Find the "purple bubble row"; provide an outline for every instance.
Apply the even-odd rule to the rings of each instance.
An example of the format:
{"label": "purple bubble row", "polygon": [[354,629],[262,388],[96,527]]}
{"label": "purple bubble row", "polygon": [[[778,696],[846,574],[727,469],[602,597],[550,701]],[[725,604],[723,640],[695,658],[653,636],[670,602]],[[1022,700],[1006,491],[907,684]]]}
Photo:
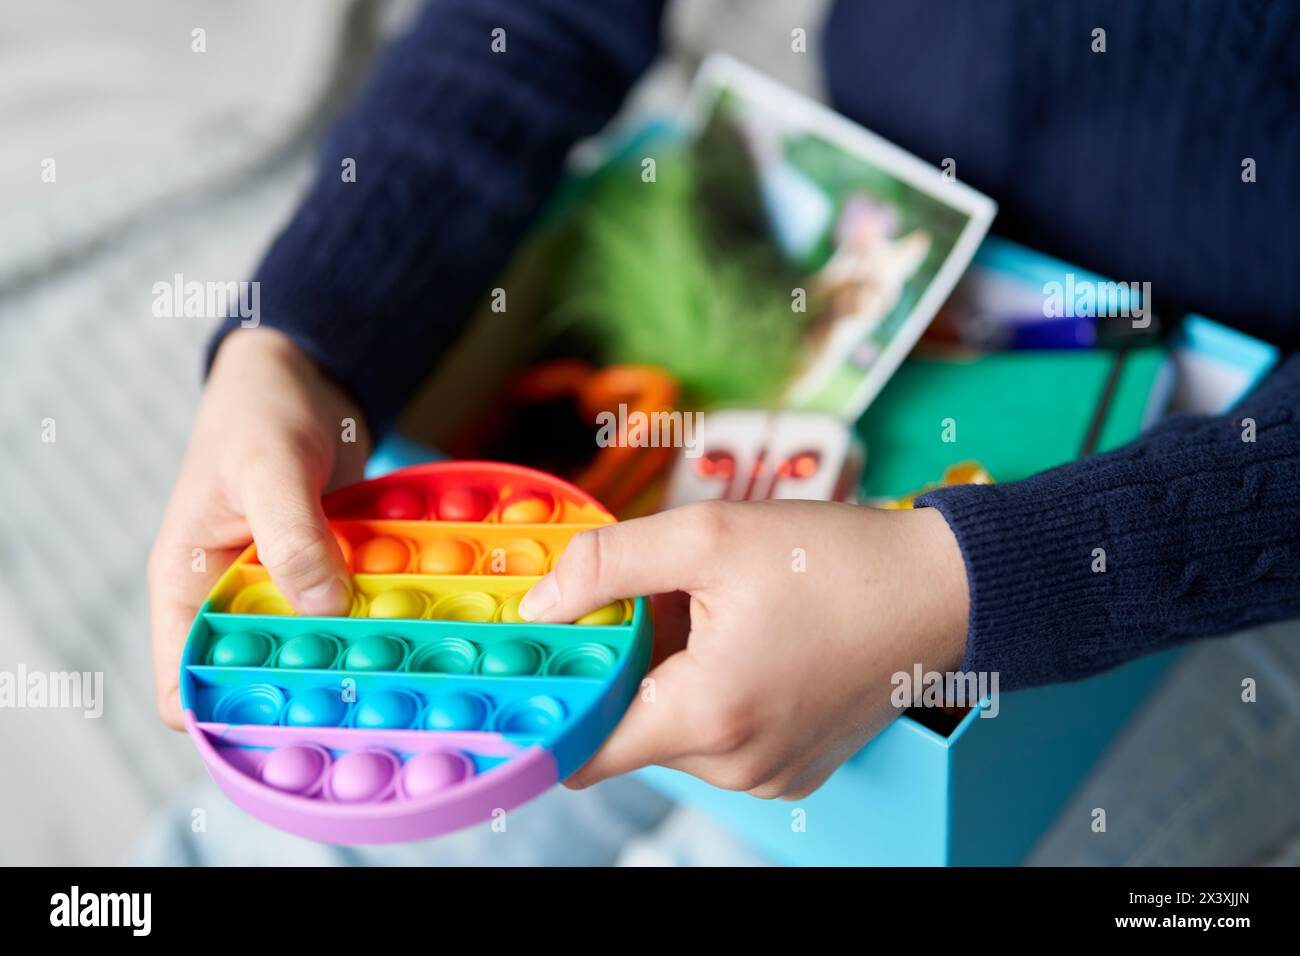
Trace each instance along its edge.
{"label": "purple bubble row", "polygon": [[336,757],[328,749],[312,744],[292,744],[279,747],[267,754],[259,772],[262,782],[282,792],[344,804],[377,803],[392,799],[418,799],[447,789],[473,777],[476,770],[473,760],[459,751],[431,750],[411,756],[405,763],[392,751],[375,747],[346,752]]}

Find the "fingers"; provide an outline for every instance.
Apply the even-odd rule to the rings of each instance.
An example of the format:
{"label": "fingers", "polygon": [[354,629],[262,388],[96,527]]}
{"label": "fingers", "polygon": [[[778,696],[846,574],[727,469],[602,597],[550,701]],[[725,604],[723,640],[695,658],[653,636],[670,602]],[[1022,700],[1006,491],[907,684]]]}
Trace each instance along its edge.
{"label": "fingers", "polygon": [[179,676],[185,638],[197,614],[199,605],[170,601],[160,601],[151,611],[151,644],[153,652],[156,706],[160,716],[165,724],[175,730],[183,730],[183,717],[179,694]]}
{"label": "fingers", "polygon": [[336,539],[328,526],[320,500],[320,482],[303,458],[288,453],[272,458],[261,459],[245,467],[239,495],[262,565],[266,567],[274,583],[299,613],[307,615],[346,615],[351,603],[351,579]]}
{"label": "fingers", "polygon": [[810,758],[801,760],[796,758],[784,765],[770,778],[757,786],[747,788],[748,795],[767,800],[798,800],[806,797],[820,788],[846,758],[831,760],[823,753],[818,752]]}
{"label": "fingers", "polygon": [[555,569],[536,583],[520,604],[520,614],[527,621],[569,622],[619,599],[677,591],[693,592],[707,586],[717,570],[713,557],[725,543],[730,513],[726,504],[708,501],[580,533],[568,543]]}
{"label": "fingers", "polygon": [[594,757],[567,780],[566,785],[574,789],[582,789],[608,778],[654,764],[665,763],[680,755],[690,739],[690,704],[700,683],[695,664],[687,654],[681,652],[650,671],[629,708],[614,731]]}
{"label": "fingers", "polygon": [[150,637],[154,667],[156,707],[165,724],[175,730],[184,729],[179,696],[179,672],[185,637],[199,606],[170,596],[158,585],[150,585]]}
{"label": "fingers", "polygon": [[199,609],[216,580],[239,552],[239,548],[230,549],[201,547],[170,534],[166,525],[151,555],[148,568],[150,639],[154,669],[156,706],[163,722],[176,731],[184,728],[179,696],[179,672],[185,641]]}
{"label": "fingers", "polygon": [[752,729],[742,712],[718,702],[716,682],[701,669],[697,659],[686,652],[675,655],[650,672],[619,725],[593,758],[564,782],[570,789],[583,789],[612,777],[656,764],[683,772],[723,789],[746,792],[762,798],[798,799],[819,788],[844,758],[828,761],[820,751],[807,754],[774,752]]}

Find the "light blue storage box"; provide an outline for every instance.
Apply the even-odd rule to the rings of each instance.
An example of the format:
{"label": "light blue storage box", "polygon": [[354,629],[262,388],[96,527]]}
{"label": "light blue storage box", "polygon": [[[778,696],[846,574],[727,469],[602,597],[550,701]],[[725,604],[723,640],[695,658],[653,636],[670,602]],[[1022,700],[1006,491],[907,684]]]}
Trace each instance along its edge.
{"label": "light blue storage box", "polygon": [[[775,862],[798,865],[1014,865],[1022,860],[1112,739],[1178,655],[1174,651],[1136,661],[1108,673],[1077,683],[1002,694],[998,716],[984,719],[973,709],[948,738],[903,715],[853,757],[816,794],[797,802],[759,800],[745,794],[720,790],[682,773],[661,768],[644,769],[639,775],[666,794],[709,813]],[[1091,818],[1082,817],[1077,825],[1089,827]]]}

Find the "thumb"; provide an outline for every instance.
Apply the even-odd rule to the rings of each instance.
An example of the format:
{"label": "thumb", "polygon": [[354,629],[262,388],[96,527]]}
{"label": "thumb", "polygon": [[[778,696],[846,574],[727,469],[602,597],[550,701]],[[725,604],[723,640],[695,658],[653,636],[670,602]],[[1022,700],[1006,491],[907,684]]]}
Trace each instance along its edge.
{"label": "thumb", "polygon": [[299,613],[310,615],[346,615],[351,606],[351,579],[338,543],[328,526],[320,500],[319,483],[311,473],[308,463],[291,454],[285,454],[246,470],[241,493],[241,501],[262,565],[267,568],[273,582]]}
{"label": "thumb", "polygon": [[715,568],[711,559],[718,551],[726,523],[721,516],[727,505],[711,502],[691,505],[579,533],[569,542],[554,570],[540,579],[523,598],[518,612],[526,621],[569,622],[614,601],[638,596],[681,591],[694,592],[706,587]]}

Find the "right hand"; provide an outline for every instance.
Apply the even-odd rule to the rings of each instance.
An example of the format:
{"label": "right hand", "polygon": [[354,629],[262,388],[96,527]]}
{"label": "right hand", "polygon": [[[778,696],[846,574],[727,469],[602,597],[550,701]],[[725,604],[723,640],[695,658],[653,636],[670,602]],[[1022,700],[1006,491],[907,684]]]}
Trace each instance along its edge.
{"label": "right hand", "polygon": [[[201,402],[190,441],[148,563],[149,606],[157,707],[165,724],[182,730],[178,674],[184,645],[193,620],[214,583],[252,539],[273,581],[299,613],[313,615],[346,614],[351,598],[351,579],[337,542],[328,527],[319,498],[323,492],[361,479],[371,443],[359,410],[288,338],[270,329],[234,330],[219,347]],[[344,441],[346,418],[355,422],[354,441]]]}

